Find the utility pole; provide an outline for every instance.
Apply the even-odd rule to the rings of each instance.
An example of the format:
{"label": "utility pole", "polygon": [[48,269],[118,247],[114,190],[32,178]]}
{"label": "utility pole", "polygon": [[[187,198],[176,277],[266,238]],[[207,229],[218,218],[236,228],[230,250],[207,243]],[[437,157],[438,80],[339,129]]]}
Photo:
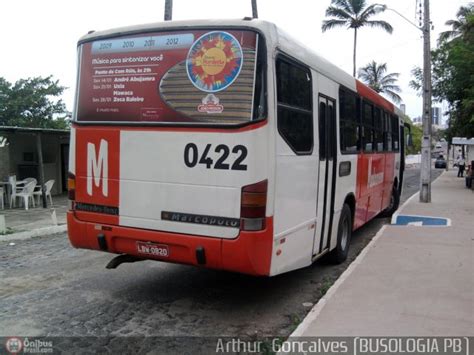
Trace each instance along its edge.
{"label": "utility pole", "polygon": [[172,16],[173,0],[165,0],[165,4],[164,19],[166,21],[170,21],[172,20]]}
{"label": "utility pole", "polygon": [[257,4],[257,0],[251,0],[252,8],[252,18],[258,18]]}
{"label": "utility pole", "polygon": [[421,161],[420,184],[420,202],[428,203],[431,202],[431,130],[432,126],[431,117],[432,94],[431,75],[431,60],[430,37],[430,15],[429,0],[424,0],[424,22],[423,31],[424,53],[423,78],[423,134],[421,148]]}

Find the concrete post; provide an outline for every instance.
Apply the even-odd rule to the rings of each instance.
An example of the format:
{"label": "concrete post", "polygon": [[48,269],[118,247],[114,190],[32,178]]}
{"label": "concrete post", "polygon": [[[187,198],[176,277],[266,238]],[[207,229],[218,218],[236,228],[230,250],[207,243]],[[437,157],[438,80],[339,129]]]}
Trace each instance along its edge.
{"label": "concrete post", "polygon": [[44,168],[42,150],[42,144],[41,139],[42,135],[40,132],[36,133],[36,141],[38,157],[39,169],[39,181],[41,188],[42,196],[41,194],[42,200],[42,204],[43,208],[47,208],[47,203],[44,184]]}
{"label": "concrete post", "polygon": [[424,19],[423,38],[424,48],[423,85],[423,132],[421,152],[420,193],[420,202],[431,203],[431,130],[432,126],[431,117],[431,60],[430,37],[430,15],[429,0],[424,0]]}

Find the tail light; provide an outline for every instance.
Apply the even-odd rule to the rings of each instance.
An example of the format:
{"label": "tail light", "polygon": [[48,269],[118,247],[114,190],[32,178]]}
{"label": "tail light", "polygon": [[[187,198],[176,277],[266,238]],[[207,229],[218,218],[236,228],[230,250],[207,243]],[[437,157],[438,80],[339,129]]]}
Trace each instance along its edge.
{"label": "tail light", "polygon": [[75,175],[70,173],[68,175],[68,181],[67,185],[68,189],[68,198],[70,201],[69,205],[69,209],[72,210],[74,209],[75,193],[75,187],[76,189],[75,182]]}
{"label": "tail light", "polygon": [[267,180],[265,180],[254,184],[245,186],[242,188],[241,199],[241,230],[253,231],[262,230],[265,228],[265,219],[267,195]]}

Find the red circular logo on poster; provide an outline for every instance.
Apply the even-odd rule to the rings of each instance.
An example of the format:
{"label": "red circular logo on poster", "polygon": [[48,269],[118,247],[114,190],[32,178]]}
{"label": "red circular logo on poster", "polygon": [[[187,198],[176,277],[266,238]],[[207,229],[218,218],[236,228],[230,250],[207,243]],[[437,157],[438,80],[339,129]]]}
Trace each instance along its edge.
{"label": "red circular logo on poster", "polygon": [[188,77],[195,87],[202,91],[209,92],[217,92],[225,89],[233,83],[240,73],[243,62],[243,55],[241,46],[237,39],[229,33],[220,31],[214,31],[205,34],[195,41],[189,50],[186,62],[186,66]]}

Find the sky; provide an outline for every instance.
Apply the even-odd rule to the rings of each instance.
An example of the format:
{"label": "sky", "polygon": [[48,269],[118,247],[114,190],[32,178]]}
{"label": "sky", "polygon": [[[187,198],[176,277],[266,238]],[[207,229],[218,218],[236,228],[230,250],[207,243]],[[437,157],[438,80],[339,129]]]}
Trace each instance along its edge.
{"label": "sky", "polygon": [[[72,110],[76,77],[77,56],[76,51],[77,40],[91,30],[103,30],[118,27],[163,21],[164,0],[86,0],[76,1],[54,0],[18,0],[2,2],[0,13],[0,76],[13,83],[20,78],[52,75],[62,85],[68,87],[63,96],[68,110]],[[347,72],[352,74],[353,32],[343,27],[322,33],[321,24],[325,17],[325,10],[330,4],[330,0],[258,0],[259,18],[274,23],[303,43]],[[399,84],[402,90],[401,95],[408,115],[413,118],[421,115],[422,99],[407,85],[411,79],[410,72],[413,67],[422,65],[423,56],[421,31],[393,12],[388,10],[376,18],[387,21],[395,28],[392,35],[378,29],[364,28],[358,32],[357,68],[374,60],[378,63],[387,63],[388,71],[400,73]],[[195,19],[240,18],[251,15],[251,0],[174,0],[173,20]],[[439,33],[448,29],[445,25],[446,20],[453,19],[459,7],[468,4],[470,0],[430,0],[432,27],[431,44],[434,48]],[[412,22],[418,22],[416,15],[417,0],[378,0],[383,4],[397,11]],[[378,2],[367,0],[368,4]]]}

